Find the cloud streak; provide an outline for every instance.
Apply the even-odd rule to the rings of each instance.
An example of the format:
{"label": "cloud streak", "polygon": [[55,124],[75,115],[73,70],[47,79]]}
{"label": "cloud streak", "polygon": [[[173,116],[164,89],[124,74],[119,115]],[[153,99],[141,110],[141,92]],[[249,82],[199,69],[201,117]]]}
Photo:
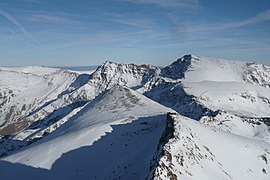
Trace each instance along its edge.
{"label": "cloud streak", "polygon": [[192,25],[188,28],[186,29],[178,25],[178,27],[177,28],[179,33],[183,33],[183,30],[186,31],[193,33],[191,32],[207,33],[207,34],[214,31],[222,31],[231,29],[240,28],[248,26],[250,26],[270,21],[270,10],[266,10],[266,11],[260,13],[253,17],[239,21],[226,23],[212,24],[200,24]]}
{"label": "cloud streak", "polygon": [[23,0],[23,2],[30,3],[41,3],[43,1],[37,0]]}
{"label": "cloud streak", "polygon": [[16,26],[17,26],[18,29],[29,39],[30,39],[36,43],[38,42],[30,33],[26,31],[26,30],[14,17],[9,14],[5,12],[0,10],[0,15],[1,15],[11,22]]}
{"label": "cloud streak", "polygon": [[164,8],[169,9],[182,9],[191,10],[198,9],[200,8],[199,1],[200,0],[125,0],[125,1],[138,4],[146,4],[153,5]]}
{"label": "cloud streak", "polygon": [[155,27],[156,27],[156,22],[155,24],[154,20],[142,17],[137,15],[134,17],[131,15],[130,15],[127,17],[126,15],[113,13],[106,13],[108,14],[103,14],[105,15],[107,20],[113,23],[120,24],[128,27],[141,28],[151,29]]}
{"label": "cloud streak", "polygon": [[247,26],[261,23],[265,22],[270,20],[270,10],[266,10],[266,11],[260,13],[254,17],[241,21],[227,24],[223,25],[225,26],[221,26],[218,28],[222,29],[235,28]]}
{"label": "cloud streak", "polygon": [[61,24],[75,24],[75,23],[77,24],[78,22],[72,20],[64,17],[58,16],[49,15],[43,14],[34,14],[27,18],[27,20],[38,22],[46,23]]}

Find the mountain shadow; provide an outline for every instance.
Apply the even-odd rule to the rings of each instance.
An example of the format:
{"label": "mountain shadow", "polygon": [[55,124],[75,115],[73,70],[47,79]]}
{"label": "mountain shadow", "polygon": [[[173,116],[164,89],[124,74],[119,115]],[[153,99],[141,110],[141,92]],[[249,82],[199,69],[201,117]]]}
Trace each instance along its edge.
{"label": "mountain shadow", "polygon": [[63,154],[60,158],[55,161],[50,170],[32,167],[20,164],[3,161],[0,161],[0,179],[6,179],[10,180],[25,179],[29,180],[34,179],[45,180],[50,179],[110,179],[145,179],[149,174],[151,170],[151,166],[153,159],[160,148],[160,140],[162,137],[166,127],[166,115],[160,115],[156,116],[139,118],[129,123],[129,119],[123,120],[123,124],[111,125],[112,131],[107,133],[91,145],[78,148]]}
{"label": "mountain shadow", "polygon": [[196,120],[200,120],[201,117],[206,116],[216,116],[218,113],[218,111],[214,111],[205,107],[197,101],[196,102],[196,98],[191,95],[187,94],[185,91],[182,83],[174,83],[164,81],[154,86],[151,90],[144,93],[145,96],[165,106],[173,109],[182,115]]}

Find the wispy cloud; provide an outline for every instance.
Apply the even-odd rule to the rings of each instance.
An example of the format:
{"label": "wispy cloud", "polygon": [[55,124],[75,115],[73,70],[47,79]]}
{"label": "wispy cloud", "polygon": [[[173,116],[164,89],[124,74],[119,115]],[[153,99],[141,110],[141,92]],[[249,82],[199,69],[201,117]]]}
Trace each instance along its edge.
{"label": "wispy cloud", "polygon": [[30,16],[26,19],[28,20],[38,22],[46,23],[61,24],[75,24],[79,23],[75,21],[65,17],[52,15],[42,14],[34,14]]}
{"label": "wispy cloud", "polygon": [[128,20],[130,19],[110,19],[111,22],[112,20],[112,22],[124,25],[135,27],[150,28],[152,27],[153,24],[154,23],[147,20],[139,19]]}
{"label": "wispy cloud", "polygon": [[270,10],[267,10],[258,14],[254,17],[241,21],[230,23],[220,26],[218,27],[221,29],[236,28],[246,26],[257,24],[268,21],[270,20]]}
{"label": "wispy cloud", "polygon": [[184,33],[182,32],[187,31],[191,33],[193,32],[206,33],[210,33],[214,31],[221,31],[228,30],[232,29],[245,27],[254,25],[270,21],[270,10],[267,10],[258,14],[253,17],[246,19],[238,21],[232,22],[223,23],[213,24],[201,24],[197,23],[193,25],[186,25],[185,29],[181,26],[184,24],[176,25],[178,26],[177,28],[179,33]]}
{"label": "wispy cloud", "polygon": [[[270,41],[268,32],[270,28],[261,24],[270,22],[270,10],[266,10],[248,18],[240,20],[233,20],[221,22],[213,22],[211,21],[207,23],[199,21],[185,22],[181,19],[179,19],[173,15],[169,17],[175,26],[172,31],[171,34],[176,43],[171,45],[182,49],[194,50],[194,53],[213,55],[228,57],[226,55],[239,54],[249,55],[259,54],[262,52],[269,52],[270,48]],[[259,30],[254,28],[255,27],[260,27]]]}
{"label": "wispy cloud", "polygon": [[0,15],[1,15],[14,24],[25,36],[27,38],[36,43],[39,42],[27,31],[26,30],[14,17],[9,14],[5,12],[0,10]]}
{"label": "wispy cloud", "polygon": [[39,0],[23,0],[23,2],[30,3],[41,3],[43,1]]}
{"label": "wispy cloud", "polygon": [[10,29],[7,30],[12,34],[14,38],[16,38],[21,41],[24,41],[22,37],[15,32],[14,30]]}
{"label": "wispy cloud", "polygon": [[155,24],[154,20],[143,17],[140,15],[126,15],[114,13],[106,13],[108,14],[103,14],[105,15],[107,20],[113,22],[111,23],[121,24],[121,25],[133,27],[138,28],[150,28],[150,29],[156,26],[156,22]]}
{"label": "wispy cloud", "polygon": [[196,32],[206,32],[220,30],[226,30],[235,28],[239,28],[243,27],[250,26],[258,24],[265,22],[270,21],[270,9],[256,15],[253,17],[246,19],[238,21],[224,23],[212,24],[197,24],[192,27],[192,31],[190,28],[191,31]]}
{"label": "wispy cloud", "polygon": [[159,7],[165,8],[176,9],[185,9],[189,10],[193,9],[200,9],[199,0],[126,0],[124,1],[140,4],[150,4],[155,5]]}

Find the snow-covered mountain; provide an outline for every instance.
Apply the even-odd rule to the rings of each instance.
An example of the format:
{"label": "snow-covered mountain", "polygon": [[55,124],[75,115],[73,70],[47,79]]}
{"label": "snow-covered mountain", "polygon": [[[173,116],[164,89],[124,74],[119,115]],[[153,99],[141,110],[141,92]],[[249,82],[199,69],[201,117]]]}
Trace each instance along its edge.
{"label": "snow-covered mountain", "polygon": [[160,68],[150,65],[119,64],[108,61],[99,66],[93,73],[86,74],[74,71],[54,68],[38,67],[20,67],[14,68],[0,67],[0,157],[0,179],[73,179],[77,178],[82,179],[270,179],[270,166],[268,161],[270,154],[270,68],[260,64],[248,63],[201,57],[192,55],[186,55],[164,68]]}

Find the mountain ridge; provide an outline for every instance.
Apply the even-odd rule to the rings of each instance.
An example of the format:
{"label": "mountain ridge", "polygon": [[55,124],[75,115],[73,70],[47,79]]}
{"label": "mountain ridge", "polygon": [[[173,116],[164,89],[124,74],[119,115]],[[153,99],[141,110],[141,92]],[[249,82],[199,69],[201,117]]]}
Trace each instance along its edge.
{"label": "mountain ridge", "polygon": [[[145,144],[140,138],[144,137],[146,142],[151,142],[147,136],[135,136],[138,132],[149,132],[155,140],[148,152],[148,159],[144,166],[150,168],[147,172],[134,167],[123,166],[125,170],[117,171],[113,168],[108,168],[103,177],[133,178],[127,174],[136,171],[136,177],[146,179],[192,178],[197,179],[201,176],[207,179],[221,176],[225,179],[239,178],[235,170],[228,165],[237,166],[245,178],[257,174],[260,179],[267,179],[270,169],[264,161],[269,159],[270,127],[270,88],[270,68],[259,64],[229,61],[192,55],[186,55],[163,68],[150,65],[120,64],[106,61],[90,74],[78,73],[73,71],[41,68],[43,72],[38,72],[39,67],[23,68],[0,71],[0,84],[4,85],[0,90],[0,103],[3,123],[0,129],[0,161],[3,165],[2,169],[9,175],[11,179],[16,179],[8,169],[14,163],[19,163],[33,167],[50,169],[48,177],[58,177],[62,170],[53,168],[53,162],[65,160],[60,154],[75,152],[76,156],[81,157],[84,151],[75,150],[86,145],[92,147],[89,137],[121,138],[126,132],[130,138],[120,141],[125,146],[130,141]],[[225,152],[215,147],[215,143],[207,142],[207,137],[214,134],[221,139],[213,137],[213,141],[221,141],[235,148],[243,148],[244,144],[250,144],[244,154],[250,156],[250,160],[235,162],[227,162],[224,158],[232,159],[234,155],[231,149]],[[168,111],[174,113],[169,134],[174,134],[163,143],[159,141],[164,137],[168,115]],[[76,168],[65,159],[66,163],[71,172],[60,177],[76,176]],[[118,128],[117,132],[111,131],[115,124],[111,124],[106,122],[116,122],[128,128]],[[143,161],[137,156],[124,162],[138,164]],[[102,141],[104,146],[111,146],[102,138],[94,140],[98,143]],[[96,164],[103,165],[109,162],[92,159]],[[51,158],[47,160],[48,154],[47,149],[51,149]],[[82,172],[80,177],[84,179],[88,175]],[[128,131],[134,124],[136,131]],[[264,149],[258,148],[253,144],[260,144]],[[37,159],[44,159],[45,164],[37,161]],[[76,164],[82,169],[86,171],[82,164]],[[59,142],[49,146],[45,146],[52,142]],[[129,154],[137,153],[130,149]],[[205,175],[199,166],[206,170]],[[99,173],[97,168],[92,174]],[[160,133],[151,133],[155,129]],[[230,139],[235,143],[230,145]],[[42,171],[36,177],[42,176]],[[253,166],[252,161],[258,166]],[[198,130],[198,136],[194,129]],[[88,155],[94,158],[94,154]],[[63,145],[58,146],[61,141]],[[25,175],[22,169],[21,174]]]}

